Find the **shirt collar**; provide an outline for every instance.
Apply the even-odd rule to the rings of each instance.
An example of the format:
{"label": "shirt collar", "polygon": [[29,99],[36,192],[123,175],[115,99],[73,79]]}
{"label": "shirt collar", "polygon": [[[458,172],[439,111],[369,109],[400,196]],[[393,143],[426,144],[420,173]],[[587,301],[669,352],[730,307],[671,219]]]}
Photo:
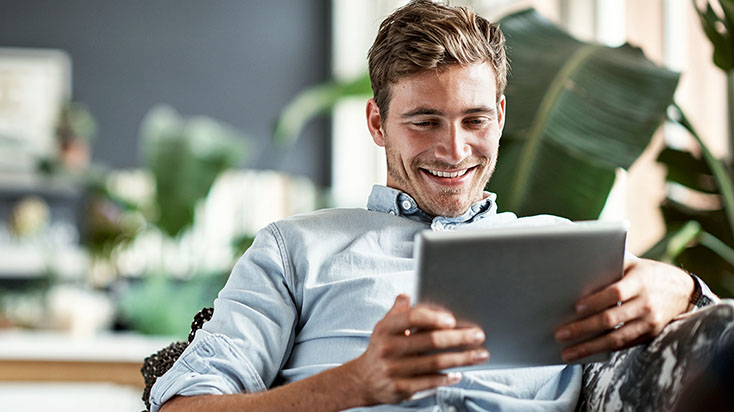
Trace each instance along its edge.
{"label": "shirt collar", "polygon": [[452,217],[438,216],[433,218],[418,207],[416,201],[408,194],[396,189],[380,185],[374,185],[368,200],[367,209],[373,211],[399,216],[405,217],[415,221],[421,222],[448,229],[455,226],[476,221],[484,218],[488,216],[496,214],[497,208],[495,200],[496,194],[489,192],[485,192],[485,198],[471,205],[464,214],[456,217]]}

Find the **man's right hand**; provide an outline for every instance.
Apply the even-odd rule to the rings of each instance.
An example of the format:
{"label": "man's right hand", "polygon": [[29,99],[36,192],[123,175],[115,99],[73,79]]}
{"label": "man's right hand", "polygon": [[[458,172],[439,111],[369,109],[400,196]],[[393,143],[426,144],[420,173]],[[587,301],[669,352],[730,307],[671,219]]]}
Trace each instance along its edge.
{"label": "man's right hand", "polygon": [[481,344],[485,339],[485,335],[479,327],[457,328],[457,321],[451,313],[424,305],[410,306],[409,298],[405,295],[398,295],[392,308],[375,327],[367,349],[363,355],[347,364],[358,382],[364,404],[398,403],[409,398],[415,393],[440,386],[458,383],[461,378],[460,373],[441,373],[445,369],[482,363],[488,361],[489,353]]}
{"label": "man's right hand", "polygon": [[457,373],[441,373],[444,369],[483,363],[490,355],[481,345],[485,338],[480,328],[458,328],[452,313],[421,305],[411,308],[408,297],[400,294],[396,299],[392,308],[375,327],[367,349],[361,356],[340,366],[307,378],[262,392],[224,395],[176,396],[165,403],[161,412],[201,412],[205,411],[232,412],[245,410],[275,412],[286,410],[335,411],[383,403],[396,403],[409,398],[417,392],[443,385],[456,384],[462,377]]}

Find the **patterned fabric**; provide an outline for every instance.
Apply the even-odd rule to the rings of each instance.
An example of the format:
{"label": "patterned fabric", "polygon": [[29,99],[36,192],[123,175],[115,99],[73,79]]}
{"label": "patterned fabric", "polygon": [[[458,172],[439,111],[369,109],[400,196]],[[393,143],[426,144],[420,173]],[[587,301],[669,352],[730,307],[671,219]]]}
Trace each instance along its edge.
{"label": "patterned fabric", "polygon": [[658,337],[650,343],[614,353],[609,361],[585,365],[583,377],[582,398],[576,411],[672,411],[680,395],[723,348],[734,344],[734,300],[729,300],[717,305],[691,313],[668,325]]}

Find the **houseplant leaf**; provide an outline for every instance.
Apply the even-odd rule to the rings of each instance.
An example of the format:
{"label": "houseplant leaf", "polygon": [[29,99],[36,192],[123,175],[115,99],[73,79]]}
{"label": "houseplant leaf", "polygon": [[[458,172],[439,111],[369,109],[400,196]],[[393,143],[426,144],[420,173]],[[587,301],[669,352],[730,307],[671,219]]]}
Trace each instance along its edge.
{"label": "houseplant leaf", "polygon": [[[692,0],[694,7],[698,13],[702,28],[714,47],[714,52],[713,59],[715,64],[722,69],[726,71],[734,68],[734,41],[730,36],[732,28],[732,17],[734,14],[734,3],[727,0],[719,1],[725,13],[724,19],[720,18],[713,9],[709,1],[707,1],[703,9],[699,8],[695,0]],[[717,26],[721,24],[729,30],[720,31]]]}
{"label": "houseplant leaf", "polygon": [[182,118],[171,107],[159,106],[152,109],[146,116],[141,127],[145,163],[154,176],[156,186],[155,199],[159,210],[154,222],[161,230],[171,236],[175,236],[193,222],[195,208],[198,202],[206,196],[218,175],[225,170],[235,166],[240,162],[247,150],[246,142],[239,132],[221,122],[205,117]]}
{"label": "houseplant leaf", "polygon": [[341,100],[351,97],[361,97],[366,98],[371,97],[372,91],[369,77],[367,73],[350,81],[333,81],[317,85],[302,91],[282,110],[276,122],[274,133],[274,140],[281,145],[291,144],[297,139],[300,132],[308,121],[318,115],[328,113]]}
{"label": "houseplant leaf", "polygon": [[489,183],[489,189],[501,194],[502,206],[521,215],[540,213],[558,214],[574,219],[592,219],[598,217],[613,183],[616,167],[628,168],[646,147],[653,133],[664,117],[665,109],[670,103],[678,80],[677,74],[656,66],[645,57],[640,50],[627,45],[617,48],[585,43],[575,39],[533,10],[526,10],[506,16],[499,22],[507,37],[508,54],[513,67],[506,92],[508,108],[506,125],[502,140],[496,175]]}
{"label": "houseplant leaf", "polygon": [[702,154],[715,179],[720,192],[728,220],[730,231],[734,234],[734,184],[723,162],[715,157],[693,127],[693,126],[679,107],[674,105],[671,111],[671,120],[678,123],[687,130],[696,141],[701,149]]}
{"label": "houseplant leaf", "polygon": [[661,151],[657,159],[658,162],[666,166],[667,170],[666,180],[700,192],[713,194],[718,192],[718,188],[715,180],[706,162],[693,156],[690,152],[675,149],[667,147]]}

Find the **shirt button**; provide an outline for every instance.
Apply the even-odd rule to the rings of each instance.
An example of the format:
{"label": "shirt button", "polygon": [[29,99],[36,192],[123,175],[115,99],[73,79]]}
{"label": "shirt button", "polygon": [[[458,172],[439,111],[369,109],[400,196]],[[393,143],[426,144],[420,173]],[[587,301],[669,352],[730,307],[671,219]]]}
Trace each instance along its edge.
{"label": "shirt button", "polygon": [[411,202],[407,200],[404,200],[402,203],[402,208],[406,210],[410,209],[412,206]]}
{"label": "shirt button", "polygon": [[458,411],[456,407],[454,406],[448,406],[446,410],[448,412],[456,412]]}

